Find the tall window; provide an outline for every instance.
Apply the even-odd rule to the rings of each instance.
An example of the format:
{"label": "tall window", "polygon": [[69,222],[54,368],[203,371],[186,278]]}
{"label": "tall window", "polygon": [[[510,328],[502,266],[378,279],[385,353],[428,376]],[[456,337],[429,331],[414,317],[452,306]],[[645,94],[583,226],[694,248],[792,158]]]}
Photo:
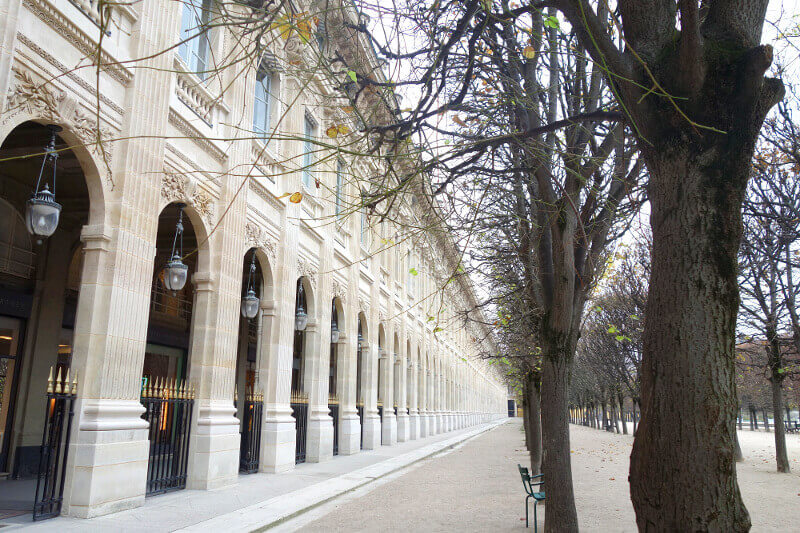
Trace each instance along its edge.
{"label": "tall window", "polygon": [[335,195],[335,214],[338,220],[342,211],[342,207],[345,166],[345,162],[341,159],[337,159]]}
{"label": "tall window", "polygon": [[200,78],[205,78],[207,74],[208,59],[210,48],[210,43],[208,37],[208,26],[210,19],[212,4],[212,0],[184,0],[180,38],[179,55],[186,63],[191,71],[196,72]]}
{"label": "tall window", "polygon": [[304,123],[304,148],[303,161],[302,180],[304,185],[310,189],[312,181],[312,168],[314,164],[314,143],[313,141],[316,136],[316,122],[308,115],[306,115]]}
{"label": "tall window", "polygon": [[270,133],[272,105],[272,83],[273,73],[267,68],[262,65],[258,70],[255,87],[253,128],[256,135],[266,139]]}

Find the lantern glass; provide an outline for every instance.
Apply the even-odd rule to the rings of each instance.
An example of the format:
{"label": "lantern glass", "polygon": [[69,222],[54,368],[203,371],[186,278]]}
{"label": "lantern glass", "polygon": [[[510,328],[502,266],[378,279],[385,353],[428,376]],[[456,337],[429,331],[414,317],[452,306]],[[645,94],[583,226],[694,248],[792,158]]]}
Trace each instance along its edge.
{"label": "lantern glass", "polygon": [[331,343],[339,343],[340,333],[336,324],[332,324],[331,335]]}
{"label": "lantern glass", "polygon": [[176,255],[164,268],[164,283],[167,289],[173,291],[180,291],[184,287],[188,277],[188,266],[181,261],[180,257]]}
{"label": "lantern glass", "polygon": [[26,223],[28,231],[33,235],[44,238],[52,235],[55,231],[58,225],[61,209],[61,205],[55,202],[55,198],[46,185],[43,190],[35,194],[28,200],[26,208]]}
{"label": "lantern glass", "polygon": [[242,298],[241,309],[242,316],[248,319],[254,318],[257,314],[260,300],[255,294],[254,289],[249,289],[246,295]]}
{"label": "lantern glass", "polygon": [[299,308],[296,313],[295,322],[295,329],[298,331],[305,331],[308,321],[308,317],[306,312],[301,308]]}

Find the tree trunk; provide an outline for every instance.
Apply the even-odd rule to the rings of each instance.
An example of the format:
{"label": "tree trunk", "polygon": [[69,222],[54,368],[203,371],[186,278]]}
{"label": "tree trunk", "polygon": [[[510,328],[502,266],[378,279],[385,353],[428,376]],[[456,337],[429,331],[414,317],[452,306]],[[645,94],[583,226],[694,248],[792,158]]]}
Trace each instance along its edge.
{"label": "tree trunk", "polygon": [[528,383],[526,378],[523,378],[522,393],[521,397],[523,426],[525,438],[525,445],[527,450],[530,451],[531,447],[530,428],[528,418],[528,412],[529,408],[528,403]]}
{"label": "tree trunk", "polygon": [[544,347],[545,352],[542,363],[542,397],[547,399],[542,404],[542,428],[544,455],[542,464],[547,494],[547,502],[545,506],[545,532],[578,532],[578,523],[573,490],[571,466],[569,427],[566,419],[570,366],[573,354],[569,348],[564,349]]}
{"label": "tree trunk", "polygon": [[639,405],[637,400],[633,400],[632,411],[632,415],[633,431],[634,435],[636,435],[638,426],[638,413]]}
{"label": "tree trunk", "polygon": [[757,415],[755,408],[751,406],[750,409],[750,421],[751,431],[755,431],[758,430],[758,426]]}
{"label": "tree trunk", "polygon": [[607,409],[606,402],[607,401],[603,400],[600,405],[601,405],[601,417],[602,422],[601,429],[606,430],[608,429],[609,423],[608,424]]}
{"label": "tree trunk", "polygon": [[620,409],[620,416],[622,423],[623,434],[627,435],[628,431],[625,411],[624,406],[624,396],[620,393],[618,402]]}
{"label": "tree trunk", "polygon": [[737,255],[741,234],[741,209],[749,165],[749,156],[719,152],[723,146],[698,154],[689,150],[693,145],[686,139],[675,139],[645,153],[650,172],[649,195],[653,236],[652,263],[644,331],[641,370],[641,418],[631,454],[630,489],[639,531],[747,531],[751,524],[738,487],[734,458],[736,398],[734,357],[736,320],[739,304],[737,270]]}
{"label": "tree trunk", "polygon": [[782,391],[781,380],[773,378],[771,381],[772,397],[774,418],[774,432],[776,453],[777,471],[783,473],[790,473],[790,468],[786,445],[785,431],[782,414],[783,408]]}
{"label": "tree trunk", "polygon": [[766,409],[762,409],[762,415],[765,429],[766,433],[770,431],[770,426]]}
{"label": "tree trunk", "polygon": [[739,408],[738,411],[738,429],[741,430],[742,430],[743,417],[741,408]]}
{"label": "tree trunk", "polygon": [[528,421],[530,445],[528,449],[530,457],[531,474],[534,475],[541,472],[543,454],[542,449],[541,401],[539,377],[529,372],[527,391],[528,391],[528,410],[526,414]]}

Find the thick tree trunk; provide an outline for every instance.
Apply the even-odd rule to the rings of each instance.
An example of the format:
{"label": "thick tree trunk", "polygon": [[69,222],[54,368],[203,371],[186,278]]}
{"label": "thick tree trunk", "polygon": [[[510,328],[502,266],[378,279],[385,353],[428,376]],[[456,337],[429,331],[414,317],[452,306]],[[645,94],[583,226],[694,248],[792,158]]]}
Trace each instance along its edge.
{"label": "thick tree trunk", "polygon": [[757,415],[755,408],[751,406],[750,409],[750,421],[751,431],[755,431],[758,430],[758,426]]}
{"label": "thick tree trunk", "polygon": [[776,454],[777,471],[783,473],[790,473],[790,468],[786,445],[785,431],[782,414],[783,408],[782,391],[781,380],[773,378],[771,381],[772,397],[774,418],[774,430]]}
{"label": "thick tree trunk", "polygon": [[729,164],[710,151],[697,155],[685,148],[691,144],[676,140],[674,145],[659,146],[658,153],[649,152],[651,223],[653,234],[652,267],[648,295],[641,370],[641,417],[631,456],[630,485],[639,531],[747,531],[751,524],[738,487],[734,458],[736,398],[734,357],[735,327],[738,309],[737,253],[741,235],[741,210],[747,172],[732,173]]}
{"label": "thick tree trunk", "polygon": [[742,430],[743,417],[741,408],[739,408],[738,411],[738,429],[741,430]]}
{"label": "thick tree trunk", "polygon": [[523,427],[525,438],[525,445],[527,450],[530,451],[531,447],[530,429],[528,419],[528,412],[529,408],[528,403],[527,379],[523,377],[522,395],[521,400],[522,406],[523,412],[522,410]]}
{"label": "thick tree trunk", "polygon": [[528,397],[527,402],[529,407],[525,414],[528,419],[529,435],[529,445],[530,465],[532,474],[538,474],[541,472],[543,452],[542,447],[541,403],[540,386],[537,376],[530,372],[528,379],[528,385],[526,388],[528,392]]}
{"label": "thick tree trunk", "polygon": [[637,432],[640,408],[639,401],[634,399],[632,409],[633,426],[633,430],[634,436]]}
{"label": "thick tree trunk", "polygon": [[569,349],[545,348],[542,366],[542,398],[546,399],[542,404],[542,430],[544,453],[542,468],[546,485],[547,501],[545,508],[545,532],[578,532],[578,523],[572,481],[569,428],[566,416],[568,403],[568,393],[570,366],[573,354]]}
{"label": "thick tree trunk", "polygon": [[619,397],[620,416],[622,421],[623,434],[627,435],[628,431],[625,411],[624,406],[624,396],[620,394]]}

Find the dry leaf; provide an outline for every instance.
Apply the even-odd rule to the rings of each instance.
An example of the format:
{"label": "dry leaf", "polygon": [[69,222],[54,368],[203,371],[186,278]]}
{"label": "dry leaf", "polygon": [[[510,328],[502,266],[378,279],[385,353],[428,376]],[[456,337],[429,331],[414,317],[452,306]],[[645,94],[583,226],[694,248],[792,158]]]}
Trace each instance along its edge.
{"label": "dry leaf", "polygon": [[289,199],[290,202],[293,203],[297,204],[301,202],[303,197],[302,193],[298,192],[293,192],[295,193],[292,193]]}

